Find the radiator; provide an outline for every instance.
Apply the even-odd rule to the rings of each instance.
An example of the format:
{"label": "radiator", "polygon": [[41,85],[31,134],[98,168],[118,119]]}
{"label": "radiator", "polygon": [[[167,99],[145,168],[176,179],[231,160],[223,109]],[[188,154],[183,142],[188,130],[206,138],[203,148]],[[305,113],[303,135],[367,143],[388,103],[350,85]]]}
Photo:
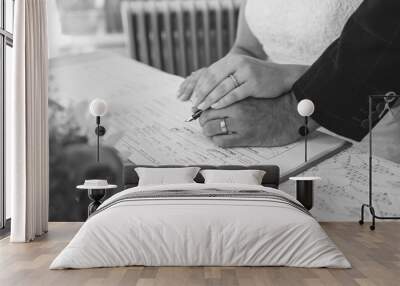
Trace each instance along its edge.
{"label": "radiator", "polygon": [[202,67],[207,66],[225,55],[230,49],[235,39],[238,15],[241,0],[186,0],[182,1],[170,0],[162,0],[150,1],[122,1],[121,6],[121,13],[124,32],[130,57],[147,64],[170,73],[185,76]]}

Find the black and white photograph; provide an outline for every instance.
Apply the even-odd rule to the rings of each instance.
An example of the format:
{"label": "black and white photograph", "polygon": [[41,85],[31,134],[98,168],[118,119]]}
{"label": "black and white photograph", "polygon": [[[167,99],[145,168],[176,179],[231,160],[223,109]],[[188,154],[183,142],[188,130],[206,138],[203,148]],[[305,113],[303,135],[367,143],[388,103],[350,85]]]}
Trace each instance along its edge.
{"label": "black and white photograph", "polygon": [[400,109],[400,21],[400,2],[393,0],[0,0],[0,160],[0,285],[213,285],[398,285],[397,274],[400,270]]}

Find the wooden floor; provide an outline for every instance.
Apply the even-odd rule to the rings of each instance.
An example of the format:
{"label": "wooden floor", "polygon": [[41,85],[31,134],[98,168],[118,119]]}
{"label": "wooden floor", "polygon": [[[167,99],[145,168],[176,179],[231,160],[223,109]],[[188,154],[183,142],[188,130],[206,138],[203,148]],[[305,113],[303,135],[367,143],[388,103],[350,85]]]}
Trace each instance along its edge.
{"label": "wooden floor", "polygon": [[275,285],[369,285],[400,285],[400,223],[392,222],[379,222],[376,231],[372,232],[368,229],[368,225],[360,226],[355,223],[328,223],[322,224],[326,231],[348,258],[352,264],[353,268],[348,270],[330,269],[310,269],[279,267],[134,267],[79,270],[48,270],[48,266],[80,227],[80,223],[51,223],[49,234],[29,244],[10,244],[7,238],[0,241],[0,285],[5,286],[30,285],[58,285],[78,286],[83,285],[132,285],[143,286],[164,285],[168,286],[191,285],[225,285],[229,286],[242,285],[248,286]]}

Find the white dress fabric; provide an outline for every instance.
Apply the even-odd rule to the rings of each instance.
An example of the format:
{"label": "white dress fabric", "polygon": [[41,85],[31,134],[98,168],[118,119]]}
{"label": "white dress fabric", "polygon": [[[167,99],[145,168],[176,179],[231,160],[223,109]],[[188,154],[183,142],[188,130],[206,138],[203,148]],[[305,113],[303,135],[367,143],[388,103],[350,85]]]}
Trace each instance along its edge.
{"label": "white dress fabric", "polygon": [[362,0],[248,0],[245,11],[245,17],[249,27],[252,32],[262,45],[265,52],[272,61],[280,63],[300,64],[311,65],[322,53],[340,34],[346,22],[351,15],[357,8],[361,4]]}

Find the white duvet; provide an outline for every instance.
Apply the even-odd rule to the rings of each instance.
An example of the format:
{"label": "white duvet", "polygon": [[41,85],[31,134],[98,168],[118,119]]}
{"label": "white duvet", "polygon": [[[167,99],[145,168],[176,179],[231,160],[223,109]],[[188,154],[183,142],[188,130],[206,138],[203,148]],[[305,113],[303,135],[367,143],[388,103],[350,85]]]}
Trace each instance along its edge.
{"label": "white duvet", "polygon": [[208,184],[183,184],[132,188],[119,193],[105,201],[100,207],[105,209],[88,219],[72,240],[51,264],[50,269],[108,267],[133,265],[160,266],[278,266],[350,268],[350,264],[341,252],[330,239],[314,218],[290,205],[257,199],[218,198],[152,199],[136,201],[125,201],[104,208],[120,197],[133,192],[175,190],[201,190],[205,187],[223,189],[228,191],[239,190],[263,190],[276,193],[296,201],[292,197],[278,190],[260,186]]}

